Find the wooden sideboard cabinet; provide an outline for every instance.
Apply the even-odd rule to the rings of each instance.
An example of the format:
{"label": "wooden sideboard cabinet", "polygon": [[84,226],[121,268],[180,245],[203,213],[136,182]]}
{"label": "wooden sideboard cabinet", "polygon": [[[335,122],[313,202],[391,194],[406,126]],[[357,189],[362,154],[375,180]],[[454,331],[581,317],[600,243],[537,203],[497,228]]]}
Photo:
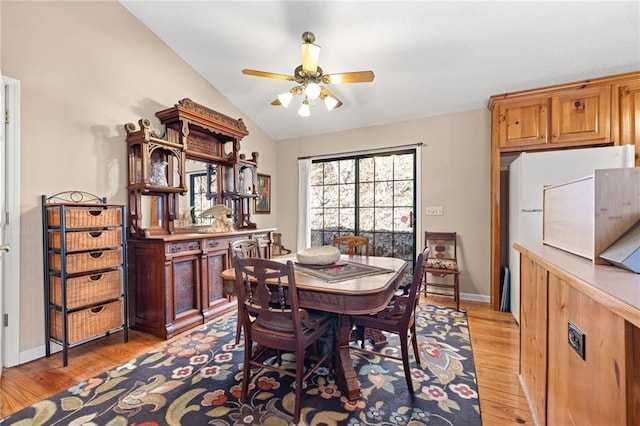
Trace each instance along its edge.
{"label": "wooden sideboard cabinet", "polygon": [[262,242],[265,257],[270,258],[272,234],[275,229],[260,229],[217,234],[205,233],[162,235],[150,238],[130,239],[128,243],[129,265],[129,319],[131,328],[150,333],[162,338],[166,339],[236,308],[236,301],[225,292],[220,273],[231,266],[231,256],[229,250],[229,242],[245,238],[255,238]]}
{"label": "wooden sideboard cabinet", "polygon": [[587,425],[630,426],[640,424],[640,281],[637,274],[612,266],[592,264],[589,260],[548,246],[523,247],[515,244],[521,255],[521,272],[520,376],[536,425]]}

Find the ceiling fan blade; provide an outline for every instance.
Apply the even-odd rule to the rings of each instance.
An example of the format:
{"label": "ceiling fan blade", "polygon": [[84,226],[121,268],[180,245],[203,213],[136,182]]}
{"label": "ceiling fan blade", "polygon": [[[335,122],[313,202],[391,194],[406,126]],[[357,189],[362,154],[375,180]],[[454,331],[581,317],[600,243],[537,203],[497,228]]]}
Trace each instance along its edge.
{"label": "ceiling fan blade", "polygon": [[248,69],[243,69],[242,72],[243,74],[261,77],[272,78],[290,81],[294,81],[293,77],[287,75],[268,72],[254,70]]}
{"label": "ceiling fan blade", "polygon": [[[325,87],[321,87],[320,99],[323,100],[329,111],[338,108],[344,104],[332,93],[326,88]],[[327,101],[327,98],[332,99],[336,100],[334,101]]]}
{"label": "ceiling fan blade", "polygon": [[374,75],[373,71],[358,71],[354,72],[350,72],[331,74],[324,75],[322,79],[323,83],[328,84],[353,83],[368,82],[374,81]]}

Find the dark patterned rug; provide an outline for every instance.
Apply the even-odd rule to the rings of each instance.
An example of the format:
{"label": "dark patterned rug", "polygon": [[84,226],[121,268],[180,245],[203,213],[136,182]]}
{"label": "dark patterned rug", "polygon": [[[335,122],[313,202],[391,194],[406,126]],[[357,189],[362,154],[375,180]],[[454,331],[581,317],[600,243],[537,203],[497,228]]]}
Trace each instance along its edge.
{"label": "dark patterned rug", "polygon": [[[243,344],[234,345],[235,314],[223,316],[184,336],[168,341],[165,345],[102,374],[96,376],[46,400],[41,401],[0,421],[1,425],[135,425],[142,426],[165,425],[289,425],[292,418],[294,398],[291,378],[263,370],[258,374],[254,373],[247,404],[239,404]],[[481,425],[481,420],[475,370],[466,314],[449,308],[421,305],[418,310],[419,344],[423,367],[419,370],[412,360],[412,374],[416,392],[412,399],[407,390],[401,361],[352,352],[352,358],[361,383],[363,399],[353,404],[344,398],[326,369],[321,368],[307,383],[304,395],[301,424],[314,425]],[[384,350],[399,354],[399,341],[391,335]]]}

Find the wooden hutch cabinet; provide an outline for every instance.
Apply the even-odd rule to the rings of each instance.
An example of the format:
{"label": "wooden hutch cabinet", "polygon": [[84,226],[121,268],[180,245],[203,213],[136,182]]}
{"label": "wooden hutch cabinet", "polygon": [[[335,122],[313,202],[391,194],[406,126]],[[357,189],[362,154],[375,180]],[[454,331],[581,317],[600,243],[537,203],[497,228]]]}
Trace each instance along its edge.
{"label": "wooden hutch cabinet", "polygon": [[[155,113],[166,131],[162,136],[151,130],[151,121],[144,118],[139,121],[139,128],[130,123],[126,124],[129,165],[128,247],[129,267],[129,319],[131,328],[151,333],[166,339],[236,308],[236,302],[224,288],[220,273],[231,266],[229,242],[244,238],[259,239],[264,257],[271,258],[272,229],[258,229],[251,219],[251,201],[256,198],[257,162],[259,153],[253,152],[250,159],[240,152],[240,140],[249,133],[241,119],[234,119],[184,98],[176,106]],[[222,204],[231,211],[232,231],[212,232],[206,214],[212,206]]]}
{"label": "wooden hutch cabinet", "polygon": [[500,284],[502,244],[508,244],[507,226],[501,226],[501,214],[509,210],[501,208],[501,177],[502,157],[514,156],[522,152],[580,148],[595,146],[635,144],[636,167],[640,167],[640,71],[628,73],[491,96],[488,107],[491,112],[491,298],[494,309],[498,309],[500,298]]}

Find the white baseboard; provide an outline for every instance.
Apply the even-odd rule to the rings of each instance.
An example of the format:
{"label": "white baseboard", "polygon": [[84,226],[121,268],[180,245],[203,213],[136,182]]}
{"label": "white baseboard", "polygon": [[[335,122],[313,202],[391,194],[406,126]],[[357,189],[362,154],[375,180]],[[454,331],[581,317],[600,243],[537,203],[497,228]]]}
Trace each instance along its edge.
{"label": "white baseboard", "polygon": [[[463,300],[488,303],[490,302],[490,296],[486,295],[477,294],[471,293],[464,293],[460,292],[460,299]],[[453,291],[446,289],[438,289],[438,295],[446,297],[453,297]],[[432,294],[436,295],[435,293]]]}
{"label": "white baseboard", "polygon": [[491,299],[489,295],[474,294],[468,293],[461,293],[459,297],[463,300],[482,302],[489,303]]}
{"label": "white baseboard", "polygon": [[[46,349],[44,345],[42,345],[35,348],[30,349],[19,353],[19,364],[23,364],[46,356]],[[62,351],[62,346],[54,342],[51,342],[50,350],[52,354]]]}

